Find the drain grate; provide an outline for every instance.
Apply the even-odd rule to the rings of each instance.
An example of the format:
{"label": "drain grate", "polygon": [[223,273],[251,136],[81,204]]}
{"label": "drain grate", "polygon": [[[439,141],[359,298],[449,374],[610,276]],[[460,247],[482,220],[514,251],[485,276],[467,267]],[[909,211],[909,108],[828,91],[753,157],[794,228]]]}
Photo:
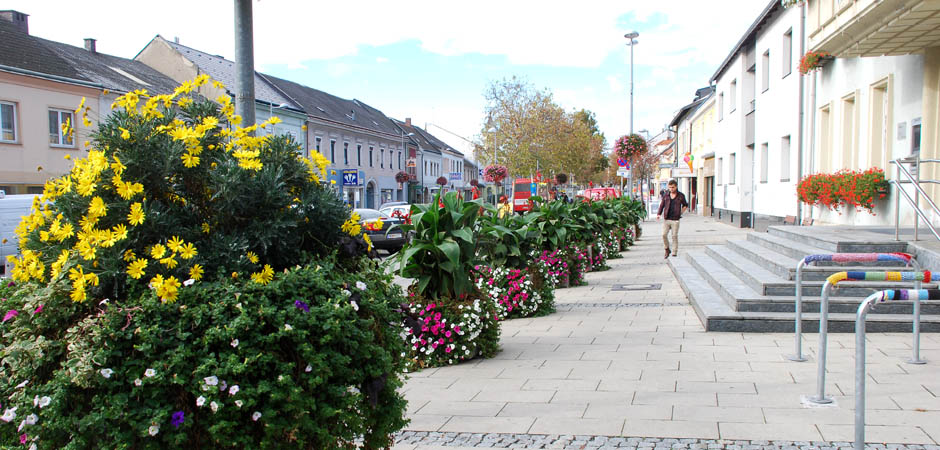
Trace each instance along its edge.
{"label": "drain grate", "polygon": [[695,232],[713,232],[717,230],[712,229],[698,229],[700,230],[695,230]]}
{"label": "drain grate", "polygon": [[686,306],[690,303],[676,302],[667,302],[665,303],[649,302],[643,303],[556,303],[556,308],[563,308],[567,307],[572,308],[576,307],[589,308],[636,308],[653,307],[676,306]]}
{"label": "drain grate", "polygon": [[611,286],[611,291],[633,291],[656,290],[661,290],[661,283],[653,283],[651,284],[615,284]]}

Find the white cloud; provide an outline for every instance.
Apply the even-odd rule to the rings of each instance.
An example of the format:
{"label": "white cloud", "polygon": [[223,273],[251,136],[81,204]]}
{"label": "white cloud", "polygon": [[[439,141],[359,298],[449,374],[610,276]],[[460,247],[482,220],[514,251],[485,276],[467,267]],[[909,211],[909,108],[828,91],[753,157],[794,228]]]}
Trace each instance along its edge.
{"label": "white cloud", "polygon": [[383,57],[377,57],[376,60],[377,63],[382,64],[387,63],[389,62],[389,58]]}
{"label": "white cloud", "polygon": [[609,75],[605,78],[607,79],[610,91],[614,93],[618,93],[622,92],[624,88],[623,84],[619,81],[619,76]]}

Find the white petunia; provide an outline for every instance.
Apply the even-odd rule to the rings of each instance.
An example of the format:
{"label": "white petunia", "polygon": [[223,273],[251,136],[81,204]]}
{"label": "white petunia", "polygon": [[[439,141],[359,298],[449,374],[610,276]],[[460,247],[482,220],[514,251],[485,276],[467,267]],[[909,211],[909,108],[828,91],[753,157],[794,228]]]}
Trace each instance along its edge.
{"label": "white petunia", "polygon": [[196,280],[191,278],[183,282],[183,285],[186,286],[190,286],[194,284]]}
{"label": "white petunia", "polygon": [[205,377],[204,380],[205,384],[212,386],[217,385],[219,380],[216,376],[208,376],[210,377]]}
{"label": "white petunia", "polygon": [[107,379],[108,378],[110,378],[113,373],[113,370],[109,368],[105,368],[100,370],[100,374]]}
{"label": "white petunia", "polygon": [[155,369],[149,368],[147,369],[146,369],[144,373],[145,377],[152,377],[156,375]]}
{"label": "white petunia", "polygon": [[142,384],[142,380],[139,378],[138,378],[134,380],[134,384],[137,386],[141,386]]}
{"label": "white petunia", "polygon": [[348,297],[351,296],[351,292],[348,290],[345,289],[341,290],[341,292],[344,296]]}
{"label": "white petunia", "polygon": [[256,411],[252,414],[252,416],[251,417],[253,421],[256,421],[261,418],[262,414],[260,412]]}
{"label": "white petunia", "polygon": [[149,427],[148,432],[151,436],[154,436],[158,434],[160,429],[158,425],[153,425]]}
{"label": "white petunia", "polygon": [[285,324],[284,327],[286,331],[290,331],[294,328],[289,324]]}
{"label": "white petunia", "polygon": [[25,387],[29,382],[29,380],[26,380],[15,386],[15,389],[19,389]]}
{"label": "white petunia", "polygon": [[367,285],[363,282],[361,281],[357,281],[356,283],[356,287],[361,290],[365,291],[367,289]]}
{"label": "white petunia", "polygon": [[33,443],[32,443],[28,449],[29,450],[38,450],[37,444]]}
{"label": "white petunia", "polygon": [[239,340],[237,339],[233,339],[230,344],[233,348],[234,348],[238,347],[239,343]]}
{"label": "white petunia", "polygon": [[219,408],[219,404],[214,401],[210,402],[210,407],[213,413],[217,412]]}
{"label": "white petunia", "polygon": [[25,418],[25,421],[26,425],[35,425],[38,421],[39,417],[35,414],[31,414]]}
{"label": "white petunia", "polygon": [[308,364],[305,369],[305,372],[311,372],[313,368],[312,367],[312,366]]}
{"label": "white petunia", "polygon": [[226,390],[228,385],[227,384],[225,380],[223,380],[220,382],[219,389],[220,391],[224,391]]}
{"label": "white petunia", "polygon": [[17,407],[12,407],[14,408],[9,408],[5,410],[2,416],[0,416],[0,420],[2,420],[5,422],[10,422],[16,418],[16,411]]}
{"label": "white petunia", "polygon": [[235,402],[236,406],[240,408],[243,404],[244,403],[240,400],[236,400]]}
{"label": "white petunia", "polygon": [[234,395],[238,393],[240,389],[238,385],[232,385],[228,390],[228,391],[230,395]]}
{"label": "white petunia", "polygon": [[197,407],[200,407],[204,405],[206,400],[206,398],[202,396],[200,396],[196,399],[196,403]]}
{"label": "white petunia", "polygon": [[356,301],[352,301],[350,302],[354,310],[357,311],[359,310],[359,306]]}

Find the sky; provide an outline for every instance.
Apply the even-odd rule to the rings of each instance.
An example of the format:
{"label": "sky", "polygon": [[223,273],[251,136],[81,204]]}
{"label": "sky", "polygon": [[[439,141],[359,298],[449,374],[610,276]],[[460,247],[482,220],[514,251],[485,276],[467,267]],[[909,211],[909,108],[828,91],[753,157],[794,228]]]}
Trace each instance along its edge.
{"label": "sky", "polygon": [[[662,131],[678,109],[691,101],[697,88],[707,86],[712,75],[767,4],[767,0],[586,0],[578,2],[549,0],[403,1],[360,1],[253,0],[254,54],[257,71],[295,81],[343,98],[358,99],[397,119],[409,118],[454,147],[468,153],[471,141],[481,133],[485,103],[484,92],[491,83],[517,76],[537,88],[552,91],[555,101],[568,110],[586,109],[594,112],[609,144],[630,130],[630,50],[623,35],[633,30],[639,33],[633,56],[634,130]],[[82,47],[84,38],[96,38],[98,51],[132,59],[156,34],[170,40],[177,37],[183,45],[234,60],[234,1],[215,0],[101,0],[86,2],[55,0],[3,0],[0,7],[28,14],[30,34]]]}

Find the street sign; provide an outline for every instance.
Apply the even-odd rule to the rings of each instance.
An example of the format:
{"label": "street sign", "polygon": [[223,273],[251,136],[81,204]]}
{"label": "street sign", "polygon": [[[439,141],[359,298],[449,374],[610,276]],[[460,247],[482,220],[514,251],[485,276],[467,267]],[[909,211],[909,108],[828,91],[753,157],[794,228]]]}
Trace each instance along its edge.
{"label": "street sign", "polygon": [[342,171],[343,177],[343,186],[359,186],[358,179],[358,170],[354,169],[348,169]]}
{"label": "street sign", "polygon": [[407,161],[406,166],[409,167],[416,167],[416,160],[413,158],[409,158]]}
{"label": "street sign", "polygon": [[625,160],[621,158],[618,158],[618,164],[620,167],[624,167],[628,165],[628,162]]}
{"label": "street sign", "polygon": [[462,179],[462,172],[452,172],[450,173],[449,174],[449,180],[452,181],[461,181]]}
{"label": "street sign", "polygon": [[622,168],[617,170],[617,176],[624,177],[628,177],[630,174],[630,170],[628,169]]}

